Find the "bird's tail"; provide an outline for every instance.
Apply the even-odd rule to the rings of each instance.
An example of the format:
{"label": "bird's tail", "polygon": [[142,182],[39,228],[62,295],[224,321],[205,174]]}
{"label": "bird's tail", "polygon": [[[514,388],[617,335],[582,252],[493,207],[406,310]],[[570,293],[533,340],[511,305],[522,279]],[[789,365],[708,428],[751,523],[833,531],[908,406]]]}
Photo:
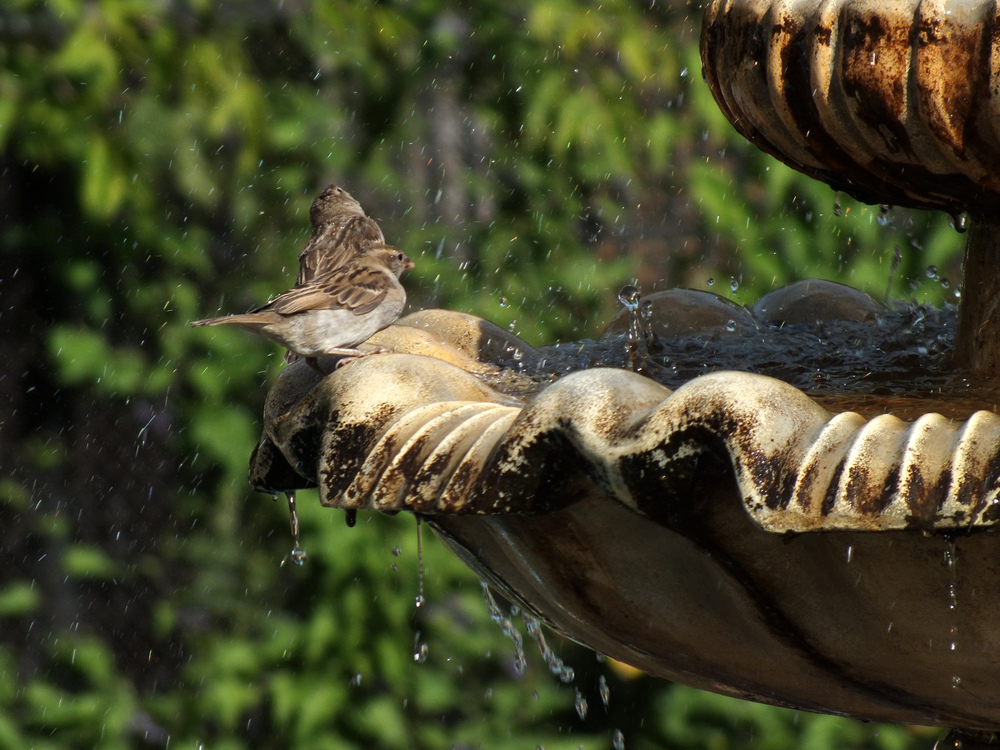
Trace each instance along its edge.
{"label": "bird's tail", "polygon": [[197,327],[221,325],[232,324],[238,325],[251,323],[255,322],[254,318],[246,314],[238,314],[194,321],[189,324],[192,327]]}

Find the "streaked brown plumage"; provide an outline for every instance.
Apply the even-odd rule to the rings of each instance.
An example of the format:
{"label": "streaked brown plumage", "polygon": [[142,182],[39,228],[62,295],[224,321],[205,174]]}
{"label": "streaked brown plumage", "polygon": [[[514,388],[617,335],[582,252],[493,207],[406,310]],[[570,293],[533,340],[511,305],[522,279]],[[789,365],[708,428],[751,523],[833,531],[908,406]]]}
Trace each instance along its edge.
{"label": "streaked brown plumage", "polygon": [[413,261],[398,249],[383,244],[369,247],[343,265],[279,295],[263,306],[245,314],[232,315],[192,322],[192,326],[234,325],[273,340],[306,359],[317,370],[316,358],[325,355],[340,355],[353,358],[365,355],[355,347],[395,321],[403,310],[406,298],[405,290],[398,280],[400,275],[414,266]]}
{"label": "streaked brown plumage", "polygon": [[385,244],[385,238],[377,223],[366,215],[359,202],[341,187],[329,184],[311,204],[310,215],[313,231],[299,256],[300,267],[296,285],[303,285],[340,267],[367,249]]}

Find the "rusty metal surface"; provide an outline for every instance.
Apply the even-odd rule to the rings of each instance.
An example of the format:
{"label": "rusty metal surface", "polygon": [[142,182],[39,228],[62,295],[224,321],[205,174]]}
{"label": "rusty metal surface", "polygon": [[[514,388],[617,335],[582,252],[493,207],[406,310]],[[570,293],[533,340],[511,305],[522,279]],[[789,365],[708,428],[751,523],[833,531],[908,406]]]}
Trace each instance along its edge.
{"label": "rusty metal surface", "polygon": [[995,1],[901,0],[709,0],[700,44],[705,78],[722,111],[741,134],[788,165],[867,202],[990,214],[1000,209],[1000,40],[997,5]]}

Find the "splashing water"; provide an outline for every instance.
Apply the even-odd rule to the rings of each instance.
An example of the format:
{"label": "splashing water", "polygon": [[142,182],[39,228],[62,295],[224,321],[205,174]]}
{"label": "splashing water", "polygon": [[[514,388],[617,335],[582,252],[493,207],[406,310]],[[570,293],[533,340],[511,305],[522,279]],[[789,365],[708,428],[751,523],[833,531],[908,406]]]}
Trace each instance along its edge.
{"label": "splashing water", "polygon": [[588,703],[586,699],[579,689],[576,688],[574,705],[577,713],[581,720],[585,720],[588,710]]}
{"label": "splashing water", "polygon": [[893,256],[891,262],[884,296],[882,300],[883,304],[887,306],[889,302],[893,279],[902,261],[902,250],[897,243],[894,247]]}
{"label": "splashing water", "polygon": [[890,214],[891,206],[884,204],[880,204],[879,208],[879,212],[876,218],[877,225],[884,227],[889,226],[891,222],[891,218]]}
{"label": "splashing water", "polygon": [[609,709],[610,691],[605,675],[600,675],[598,683],[598,690],[603,705],[606,711]]}
{"label": "splashing water", "polygon": [[562,682],[567,684],[573,681],[575,677],[575,671],[553,652],[546,640],[540,622],[526,613],[521,616],[525,623],[529,636],[535,641],[544,660],[549,667],[553,674],[557,675]]}
{"label": "splashing water", "polygon": [[835,194],[833,206],[833,212],[834,216],[840,217],[842,214],[842,208],[841,203],[840,192],[836,190]]}
{"label": "splashing water", "polygon": [[621,730],[615,729],[612,736],[612,745],[615,750],[624,750],[625,745],[624,736]]}
{"label": "splashing water", "polygon": [[[957,611],[956,576],[957,560],[957,545],[954,538],[948,538],[944,558],[947,569],[947,591],[948,609],[954,616]],[[949,650],[953,652],[957,651],[958,635],[958,627],[953,620],[949,628]],[[961,678],[955,674],[952,678],[952,689],[958,689],[961,685]]]}
{"label": "splashing water", "polygon": [[421,664],[426,662],[429,650],[428,644],[426,642],[420,641],[420,632],[419,630],[415,632],[413,656],[414,661]]}
{"label": "splashing water", "polygon": [[282,566],[289,561],[300,566],[306,562],[308,556],[304,549],[300,546],[300,537],[299,520],[296,508],[296,499],[294,491],[289,491],[285,493],[290,516],[289,514],[290,529],[293,541],[293,548],[287,557],[282,560],[281,564]]}
{"label": "splashing water", "polygon": [[658,347],[658,338],[653,332],[651,323],[653,304],[651,300],[640,300],[640,288],[632,285],[626,285],[618,292],[618,298],[628,313],[628,325],[625,337],[625,353],[627,360],[627,365],[633,372],[650,375],[652,371],[665,369],[662,365],[650,356],[650,347]]}
{"label": "splashing water", "polygon": [[637,310],[640,295],[640,291],[636,286],[630,285],[625,285],[620,290],[618,294],[618,299],[621,304],[631,311]]}
{"label": "splashing water", "polygon": [[490,619],[500,627],[505,636],[513,642],[515,651],[515,669],[518,674],[523,674],[526,668],[526,660],[523,645],[523,639],[521,634],[514,625],[510,617],[503,614],[485,581],[481,581],[484,598]]}
{"label": "splashing water", "polygon": [[421,519],[417,516],[417,544],[418,566],[418,591],[414,605],[418,608],[422,607],[424,603],[424,573],[422,551],[422,526]]}

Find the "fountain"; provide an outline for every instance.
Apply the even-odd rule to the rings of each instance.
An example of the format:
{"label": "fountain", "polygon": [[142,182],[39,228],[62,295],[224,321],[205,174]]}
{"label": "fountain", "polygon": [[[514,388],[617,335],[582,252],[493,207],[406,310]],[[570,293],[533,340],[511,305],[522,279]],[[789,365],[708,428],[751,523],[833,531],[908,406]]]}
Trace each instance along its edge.
{"label": "fountain", "polygon": [[[1000,563],[993,527],[1000,521],[1000,420],[993,376],[1000,354],[993,308],[997,304],[995,136],[985,89],[999,74],[990,59],[996,8],[897,0],[716,0],[708,4],[702,46],[707,80],[725,113],[746,136],[780,159],[864,200],[969,212],[971,227],[954,367],[943,356],[918,391],[884,384],[852,390],[842,379],[806,393],[814,373],[794,385],[769,375],[677,361],[689,336],[719,346],[723,362],[738,361],[776,335],[809,335],[796,326],[851,327],[852,343],[885,326],[890,314],[858,293],[811,282],[768,295],[749,312],[704,293],[669,293],[640,301],[636,289],[622,294],[627,310],[601,343],[536,349],[485,320],[432,309],[410,315],[369,341],[392,352],[360,359],[323,377],[301,362],[286,368],[272,389],[265,409],[263,434],[250,462],[253,487],[271,493],[315,486],[326,507],[416,513],[483,578],[559,632],[591,648],[659,676],[746,699],[866,719],[955,727],[941,745],[973,747],[1000,729],[1000,599],[994,587]],[[864,385],[880,366],[868,365],[853,378]]]}

